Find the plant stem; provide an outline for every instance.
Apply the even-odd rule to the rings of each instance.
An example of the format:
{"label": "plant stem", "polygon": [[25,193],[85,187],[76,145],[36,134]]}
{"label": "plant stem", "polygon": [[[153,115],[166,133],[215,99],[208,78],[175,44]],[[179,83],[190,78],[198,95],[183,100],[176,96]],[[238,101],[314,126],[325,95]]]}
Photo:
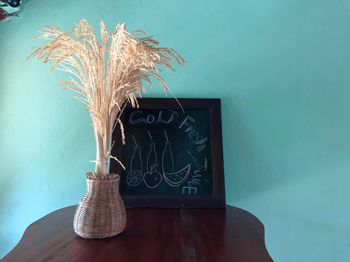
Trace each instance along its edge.
{"label": "plant stem", "polygon": [[103,138],[102,137],[98,135],[97,131],[95,129],[96,148],[96,175],[100,175],[103,176],[108,175],[108,161],[106,151],[104,144]]}

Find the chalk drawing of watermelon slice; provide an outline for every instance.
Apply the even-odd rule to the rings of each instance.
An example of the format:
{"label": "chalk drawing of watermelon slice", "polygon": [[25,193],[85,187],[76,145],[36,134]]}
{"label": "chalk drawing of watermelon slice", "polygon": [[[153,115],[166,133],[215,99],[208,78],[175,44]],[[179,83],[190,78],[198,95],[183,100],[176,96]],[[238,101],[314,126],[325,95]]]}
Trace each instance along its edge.
{"label": "chalk drawing of watermelon slice", "polygon": [[[175,187],[177,187],[184,183],[188,177],[190,173],[191,168],[191,164],[186,165],[186,166],[179,170],[174,172],[174,161],[171,146],[171,142],[168,138],[166,131],[164,129],[164,134],[166,139],[166,143],[162,156],[162,171],[165,182],[170,186]],[[165,170],[164,166],[165,162],[170,162],[171,167],[171,171],[169,172]]]}

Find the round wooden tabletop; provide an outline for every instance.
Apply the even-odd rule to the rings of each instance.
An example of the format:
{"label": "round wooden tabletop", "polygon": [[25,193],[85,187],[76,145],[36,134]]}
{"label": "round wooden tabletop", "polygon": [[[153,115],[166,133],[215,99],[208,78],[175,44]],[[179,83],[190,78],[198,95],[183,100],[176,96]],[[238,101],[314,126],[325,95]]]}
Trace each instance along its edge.
{"label": "round wooden tabletop", "polygon": [[264,239],[264,228],[262,223],[253,215],[241,209],[229,206],[222,209],[169,209],[143,208],[127,209],[127,226],[125,231],[118,236],[106,239],[92,240],[83,239],[75,235],[72,224],[76,206],[71,206],[53,212],[30,225],[26,230],[18,245],[4,257],[2,261],[82,261],[86,262],[101,261],[160,261],[164,262],[171,261],[231,261],[244,262],[257,261],[261,262],[268,261],[273,261],[266,249]]}

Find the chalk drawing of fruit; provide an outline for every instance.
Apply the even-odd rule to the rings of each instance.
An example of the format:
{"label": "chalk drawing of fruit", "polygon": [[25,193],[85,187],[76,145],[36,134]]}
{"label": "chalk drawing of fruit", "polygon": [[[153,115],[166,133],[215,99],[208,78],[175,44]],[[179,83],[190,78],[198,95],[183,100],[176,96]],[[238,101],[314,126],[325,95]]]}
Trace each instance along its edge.
{"label": "chalk drawing of fruit", "polygon": [[151,170],[151,171],[144,173],[143,178],[143,180],[145,184],[148,188],[153,189],[157,187],[162,181],[162,177],[161,173],[155,170],[153,170],[153,166]]}
{"label": "chalk drawing of fruit", "polygon": [[[185,167],[175,172],[174,171],[174,162],[173,155],[171,147],[171,142],[168,138],[167,132],[164,129],[164,133],[166,140],[166,142],[164,150],[162,156],[162,171],[165,182],[169,185],[173,187],[177,187],[184,183],[188,177],[190,173],[191,168],[191,164],[186,165]],[[165,170],[165,163],[170,163],[170,169],[172,170]]]}
{"label": "chalk drawing of fruit", "polygon": [[155,144],[151,135],[149,131],[147,131],[151,141],[150,144],[150,149],[147,156],[147,171],[143,176],[143,180],[145,184],[148,188],[153,189],[157,187],[162,181],[162,177],[161,173],[157,171],[158,162],[157,157],[156,149],[155,148],[156,144]]}
{"label": "chalk drawing of fruit", "polygon": [[134,136],[132,136],[132,138],[134,142],[134,148],[130,163],[130,170],[127,175],[127,184],[130,186],[138,186],[142,181],[143,174],[142,173],[142,169],[143,169],[142,165],[141,147],[138,145],[136,140]]}
{"label": "chalk drawing of fruit", "polygon": [[164,179],[168,185],[172,186],[173,187],[177,187],[184,183],[188,177],[190,173],[191,165],[189,164],[177,172],[167,172],[163,171]]}
{"label": "chalk drawing of fruit", "polygon": [[141,171],[137,170],[133,170],[129,172],[127,176],[127,184],[130,186],[135,186],[139,185],[142,181],[142,176],[143,176]]}

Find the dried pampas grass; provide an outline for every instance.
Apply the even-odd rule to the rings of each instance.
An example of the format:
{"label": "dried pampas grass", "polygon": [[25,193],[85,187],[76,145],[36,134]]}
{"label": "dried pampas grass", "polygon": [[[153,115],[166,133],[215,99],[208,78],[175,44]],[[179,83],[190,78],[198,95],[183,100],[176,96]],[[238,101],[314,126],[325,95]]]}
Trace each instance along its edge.
{"label": "dried pampas grass", "polygon": [[42,45],[33,52],[30,57],[34,57],[46,63],[51,62],[51,71],[56,69],[67,72],[71,75],[68,81],[60,83],[66,85],[66,89],[76,92],[78,95],[74,97],[86,105],[91,117],[97,146],[96,175],[101,176],[108,175],[108,165],[111,158],[117,161],[123,167],[122,163],[116,158],[111,155],[111,136],[114,129],[118,124],[124,139],[124,131],[120,116],[127,102],[130,102],[133,107],[138,107],[136,94],[141,95],[145,90],[143,86],[144,81],[151,85],[151,78],[157,79],[167,94],[168,86],[160,74],[160,65],[171,69],[174,60],[181,65],[186,61],[173,49],[159,47],[159,43],[144,32],[139,30],[132,33],[127,32],[125,24],[118,24],[115,31],[109,34],[103,21],[100,22],[101,41],[98,42],[91,26],[84,18],[71,31],[66,33],[53,26],[44,26],[37,39],[50,40],[47,44]]}

